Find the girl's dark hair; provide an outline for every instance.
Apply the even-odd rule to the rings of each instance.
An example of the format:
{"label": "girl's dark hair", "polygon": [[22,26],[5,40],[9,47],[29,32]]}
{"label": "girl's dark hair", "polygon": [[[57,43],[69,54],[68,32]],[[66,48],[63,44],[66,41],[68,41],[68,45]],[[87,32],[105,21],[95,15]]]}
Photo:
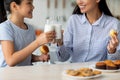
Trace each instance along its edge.
{"label": "girl's dark hair", "polygon": [[4,4],[6,11],[8,11],[10,14],[11,12],[10,6],[11,2],[14,2],[19,5],[21,4],[22,0],[4,0]]}
{"label": "girl's dark hair", "polygon": [[0,23],[5,22],[3,21],[7,20],[6,12],[4,8],[4,0],[0,0]]}
{"label": "girl's dark hair", "polygon": [[[105,12],[103,13],[110,16],[113,16],[109,9],[107,5],[106,0],[100,0],[99,5],[98,6],[101,12]],[[72,14],[82,14],[78,5],[77,5],[74,10]]]}
{"label": "girl's dark hair", "polygon": [[22,0],[0,0],[0,23],[6,20],[7,20],[7,16],[6,12],[12,13],[11,12],[10,6],[11,2],[14,2],[19,5],[21,4]]}

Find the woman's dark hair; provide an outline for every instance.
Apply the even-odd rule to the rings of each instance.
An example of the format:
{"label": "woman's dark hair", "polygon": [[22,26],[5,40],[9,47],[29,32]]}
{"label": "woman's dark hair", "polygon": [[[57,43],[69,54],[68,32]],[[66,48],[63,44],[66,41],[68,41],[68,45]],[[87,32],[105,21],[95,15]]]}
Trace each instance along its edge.
{"label": "woman's dark hair", "polygon": [[[106,0],[100,0],[99,5],[98,5],[101,12],[105,12],[103,13],[110,16],[113,16],[109,9],[107,5]],[[77,5],[74,10],[72,14],[82,14],[78,5]]]}
{"label": "woman's dark hair", "polygon": [[7,17],[6,12],[4,8],[4,0],[0,0],[0,23],[5,22],[3,21],[7,20]]}
{"label": "woman's dark hair", "polygon": [[22,0],[4,0],[4,4],[6,11],[8,11],[10,14],[11,12],[10,6],[11,2],[14,2],[19,5],[21,4]]}

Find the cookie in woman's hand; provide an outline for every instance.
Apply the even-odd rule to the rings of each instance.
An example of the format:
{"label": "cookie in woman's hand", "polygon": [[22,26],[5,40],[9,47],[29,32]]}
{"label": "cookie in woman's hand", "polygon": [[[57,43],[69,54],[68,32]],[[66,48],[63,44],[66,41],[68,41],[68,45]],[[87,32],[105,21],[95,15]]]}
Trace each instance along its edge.
{"label": "cookie in woman's hand", "polygon": [[113,37],[118,34],[116,30],[112,29],[111,29],[109,34],[110,34],[111,37]]}

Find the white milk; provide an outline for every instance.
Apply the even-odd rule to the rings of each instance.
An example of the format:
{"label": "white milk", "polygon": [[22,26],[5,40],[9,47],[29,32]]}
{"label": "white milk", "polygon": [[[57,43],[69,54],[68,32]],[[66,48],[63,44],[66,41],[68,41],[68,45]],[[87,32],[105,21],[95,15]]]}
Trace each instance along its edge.
{"label": "white milk", "polygon": [[62,26],[60,23],[56,22],[52,21],[54,22],[51,21],[50,23],[50,20],[47,20],[45,25],[44,32],[55,31],[56,35],[56,40],[58,40],[62,38],[62,32],[61,34]]}
{"label": "white milk", "polygon": [[44,32],[54,31],[56,29],[53,27],[56,27],[52,24],[45,24]]}
{"label": "white milk", "polygon": [[56,38],[57,39],[61,39],[62,37],[62,32],[61,34],[62,26],[61,24],[54,24],[55,26]]}

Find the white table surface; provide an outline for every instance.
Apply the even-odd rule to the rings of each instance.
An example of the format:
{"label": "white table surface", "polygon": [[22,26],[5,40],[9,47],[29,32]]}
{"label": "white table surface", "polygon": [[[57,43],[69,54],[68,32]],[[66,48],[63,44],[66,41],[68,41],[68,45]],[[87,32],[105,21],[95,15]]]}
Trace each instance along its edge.
{"label": "white table surface", "polygon": [[[16,67],[12,67],[0,68],[0,80],[72,80],[62,75],[62,72],[67,69],[77,69],[83,67],[91,67],[89,66],[94,64],[94,62],[88,62],[86,63],[78,63],[62,64],[44,64],[33,66],[28,66]],[[115,72],[113,73],[102,73],[102,76],[97,78],[91,79],[86,79],[89,80],[120,80],[120,72]]]}

